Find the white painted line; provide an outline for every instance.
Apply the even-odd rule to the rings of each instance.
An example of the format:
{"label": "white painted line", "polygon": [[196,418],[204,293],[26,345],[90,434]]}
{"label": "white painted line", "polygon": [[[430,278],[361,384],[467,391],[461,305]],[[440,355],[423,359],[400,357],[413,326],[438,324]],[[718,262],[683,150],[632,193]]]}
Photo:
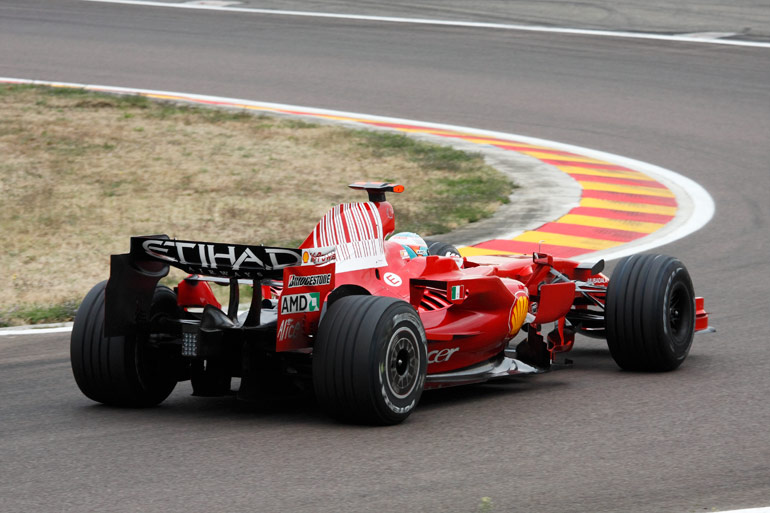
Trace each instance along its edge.
{"label": "white painted line", "polygon": [[4,328],[0,328],[0,337],[5,336],[34,335],[52,333],[72,332],[72,322],[69,323],[63,323],[56,325],[32,325]]}
{"label": "white painted line", "polygon": [[685,35],[672,35],[638,32],[631,32],[552,27],[465,21],[461,21],[350,14],[266,9],[212,5],[197,3],[170,3],[145,0],[82,0],[90,2],[201,10],[210,10],[228,12],[290,16],[341,19],[361,21],[371,21],[387,23],[414,24],[470,28],[508,30],[606,37],[654,40],[677,42],[700,43],[751,47],[770,48],[770,42],[761,42],[703,37],[702,33],[695,36]]}
{"label": "white painted line", "polygon": [[758,508],[755,508],[738,510],[734,510],[718,512],[719,513],[770,513],[770,507],[762,507]]}
{"label": "white painted line", "polygon": [[192,5],[203,5],[210,6],[223,7],[241,4],[242,2],[237,1],[215,0],[193,0],[185,2],[185,4]]}
{"label": "white painted line", "polygon": [[739,36],[739,34],[734,32],[695,32],[697,33],[678,34],[678,36],[682,37],[702,39],[709,40],[726,38],[731,37]]}

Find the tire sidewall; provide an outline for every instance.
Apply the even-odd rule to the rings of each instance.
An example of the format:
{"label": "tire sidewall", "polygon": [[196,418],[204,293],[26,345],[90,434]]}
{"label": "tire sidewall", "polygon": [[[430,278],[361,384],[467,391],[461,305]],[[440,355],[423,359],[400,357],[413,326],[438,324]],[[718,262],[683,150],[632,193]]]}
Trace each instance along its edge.
{"label": "tire sidewall", "polygon": [[[398,419],[407,417],[418,403],[423,390],[427,368],[427,342],[424,329],[418,315],[411,306],[405,303],[398,303],[389,308],[391,315],[383,315],[376,329],[374,339],[376,343],[372,345],[372,350],[376,352],[372,361],[371,375],[376,377],[374,396],[378,403],[378,410],[386,417],[390,419]],[[406,394],[396,394],[388,377],[388,364],[393,347],[400,335],[404,335],[413,339],[416,350],[415,354],[420,360],[417,364],[418,374],[415,381]]]}
{"label": "tire sidewall", "polygon": [[[664,347],[670,358],[677,362],[683,361],[688,354],[692,343],[695,321],[695,301],[693,288],[688,272],[678,261],[674,261],[667,270],[668,276],[662,296],[660,300],[659,325],[661,340],[665,341]],[[672,297],[675,293],[680,296],[682,312],[680,313],[686,325],[681,326],[678,334],[674,333],[671,323],[672,311],[671,307]]]}

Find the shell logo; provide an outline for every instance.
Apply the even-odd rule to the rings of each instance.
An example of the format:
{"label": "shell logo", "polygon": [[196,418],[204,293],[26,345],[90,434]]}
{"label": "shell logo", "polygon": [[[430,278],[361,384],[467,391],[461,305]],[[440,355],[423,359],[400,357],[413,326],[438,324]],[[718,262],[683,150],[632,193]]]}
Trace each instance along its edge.
{"label": "shell logo", "polygon": [[303,251],[302,258],[304,264],[308,263],[309,259],[309,252],[307,251]]}
{"label": "shell logo", "polygon": [[517,294],[515,303],[512,305],[510,317],[510,328],[509,335],[513,336],[518,333],[526,318],[527,312],[528,314],[529,302],[528,297],[524,294]]}

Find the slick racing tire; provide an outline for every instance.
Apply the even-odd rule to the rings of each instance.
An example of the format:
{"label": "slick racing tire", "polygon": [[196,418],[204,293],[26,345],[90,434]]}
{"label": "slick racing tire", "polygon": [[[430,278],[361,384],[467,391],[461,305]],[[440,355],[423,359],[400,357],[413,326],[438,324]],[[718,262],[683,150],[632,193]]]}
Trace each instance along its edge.
{"label": "slick racing tire", "polygon": [[409,416],[419,401],[423,390],[427,368],[427,341],[422,323],[416,311],[409,303],[389,297],[358,295],[340,298],[330,306],[320,324],[313,355],[313,381],[317,399],[321,409],[337,420],[361,424],[390,425],[400,423]]}
{"label": "slick racing tire", "polygon": [[680,261],[672,257],[661,255],[634,255],[621,260],[614,271],[608,287],[606,301],[606,338],[612,357],[621,368],[627,370],[660,372],[673,370],[680,366],[688,354],[694,337],[696,312],[693,286],[688,271]]}
{"label": "slick racing tire", "polygon": [[461,256],[458,250],[453,245],[439,241],[429,240],[425,240],[428,247],[428,255],[447,256]]}
{"label": "slick racing tire", "polygon": [[[104,337],[103,333],[104,323],[106,280],[95,286],[86,296],[75,317],[70,348],[72,370],[78,386],[85,396],[95,401],[113,406],[146,407],[157,405],[169,396],[177,383],[173,356],[162,348],[149,346],[145,337],[133,336]],[[161,313],[175,314],[178,308],[175,293],[166,287],[158,286],[155,291],[151,308],[151,318]]]}

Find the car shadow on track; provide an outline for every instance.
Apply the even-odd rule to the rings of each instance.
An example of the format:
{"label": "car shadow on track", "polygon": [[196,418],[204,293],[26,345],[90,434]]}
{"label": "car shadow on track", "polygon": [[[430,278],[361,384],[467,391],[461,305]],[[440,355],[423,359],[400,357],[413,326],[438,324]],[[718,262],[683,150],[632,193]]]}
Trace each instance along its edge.
{"label": "car shadow on track", "polygon": [[508,398],[535,392],[544,393],[549,390],[562,387],[566,384],[564,380],[551,380],[547,381],[539,380],[537,376],[524,376],[504,379],[491,382],[428,390],[423,393],[419,406],[419,410],[446,408],[455,405],[461,405],[468,402],[477,403],[504,397]]}
{"label": "car shadow on track", "polygon": [[[151,424],[170,427],[182,424],[203,427],[207,425],[221,427],[225,425],[240,428],[253,426],[262,428],[288,425],[299,427],[346,426],[326,416],[317,405],[314,395],[310,392],[274,399],[252,402],[246,402],[236,399],[235,395],[220,397],[195,397],[191,395],[191,388],[188,383],[180,383],[176,391],[161,405],[149,408],[133,409],[108,406],[93,403],[76,408],[76,416],[85,420],[118,425],[128,423],[135,425]],[[565,386],[565,379],[543,380],[535,376],[509,378],[502,382],[469,385],[425,391],[415,412],[450,410],[465,407],[471,404],[480,404],[534,393],[543,394],[550,390]]]}
{"label": "car shadow on track", "polygon": [[[77,413],[89,418],[112,419],[118,422],[132,421],[175,424],[179,422],[199,424],[229,422],[244,426],[253,425],[265,426],[278,425],[311,426],[340,425],[322,413],[316,402],[312,391],[254,402],[246,402],[236,399],[235,393],[221,397],[194,397],[189,382],[182,382],[168,399],[157,407],[141,409],[130,409],[113,407],[97,404],[82,404]],[[576,348],[568,355],[574,362],[573,367],[540,375],[522,375],[492,382],[426,390],[423,394],[416,412],[451,410],[455,407],[463,408],[471,404],[493,403],[501,399],[547,400],[547,396],[579,384],[599,378],[612,380],[614,376],[624,373],[615,364],[605,346],[588,344]],[[234,379],[233,389],[237,390],[239,383]]]}

